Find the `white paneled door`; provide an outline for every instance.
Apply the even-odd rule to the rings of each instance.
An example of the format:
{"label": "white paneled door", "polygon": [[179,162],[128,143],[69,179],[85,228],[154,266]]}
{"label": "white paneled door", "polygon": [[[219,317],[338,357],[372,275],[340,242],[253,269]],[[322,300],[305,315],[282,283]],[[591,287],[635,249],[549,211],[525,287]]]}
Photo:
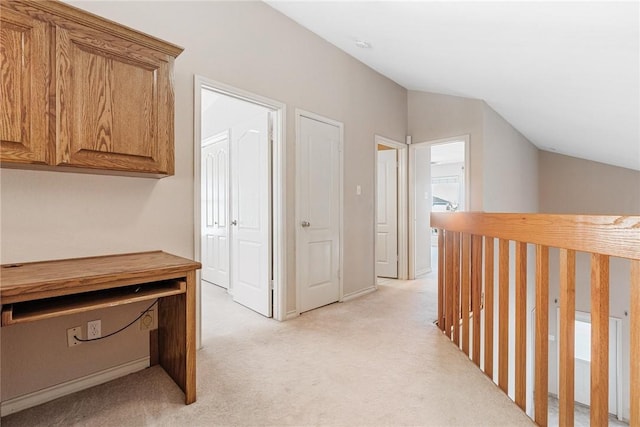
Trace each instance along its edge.
{"label": "white paneled door", "polygon": [[272,314],[272,294],[270,284],[271,274],[270,222],[270,148],[271,144],[270,129],[270,113],[265,111],[257,114],[243,123],[233,127],[231,138],[231,201],[231,249],[232,293],[235,301],[269,318]]}
{"label": "white paneled door", "polygon": [[209,282],[225,288],[229,288],[229,221],[228,217],[229,209],[229,132],[225,131],[210,138],[203,142],[201,154],[201,171],[202,175],[201,198],[201,227],[202,279]]}
{"label": "white paneled door", "polygon": [[377,205],[376,252],[376,271],[378,276],[392,278],[398,278],[398,244],[397,207],[398,198],[397,191],[397,150],[392,149],[378,151],[377,182]]}
{"label": "white paneled door", "polygon": [[340,190],[341,186],[340,155],[342,131],[340,125],[329,123],[299,114],[297,123],[298,131],[297,149],[296,186],[297,209],[296,214],[296,263],[299,299],[299,311],[303,312],[338,301],[340,297]]}

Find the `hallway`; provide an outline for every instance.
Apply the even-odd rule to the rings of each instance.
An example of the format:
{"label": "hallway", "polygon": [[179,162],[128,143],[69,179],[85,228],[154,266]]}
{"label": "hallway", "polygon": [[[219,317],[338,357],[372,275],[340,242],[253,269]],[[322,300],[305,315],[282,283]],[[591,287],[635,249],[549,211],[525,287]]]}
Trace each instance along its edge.
{"label": "hallway", "polygon": [[433,311],[436,288],[432,274],[421,281],[382,281],[378,291],[346,303],[338,303],[308,312],[295,319],[281,323],[263,317],[234,303],[223,289],[212,286],[203,287],[203,349],[198,352],[198,401],[190,406],[183,406],[183,394],[160,368],[154,367],[1,419],[3,427],[49,425],[117,426],[306,425],[377,426],[382,425],[465,426],[477,425],[498,426],[534,425],[522,412],[431,324],[436,316]]}

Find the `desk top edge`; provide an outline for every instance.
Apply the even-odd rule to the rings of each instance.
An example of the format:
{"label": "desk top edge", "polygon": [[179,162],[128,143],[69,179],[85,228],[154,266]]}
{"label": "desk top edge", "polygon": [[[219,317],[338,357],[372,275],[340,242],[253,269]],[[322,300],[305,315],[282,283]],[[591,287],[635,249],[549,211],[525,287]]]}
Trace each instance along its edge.
{"label": "desk top edge", "polygon": [[196,261],[174,255],[159,250],[155,251],[75,258],[21,263],[12,263],[0,265],[0,297],[5,297],[16,292],[25,292],[27,288],[55,287],[60,286],[68,287],[75,283],[97,280],[104,281],[112,277],[114,281],[123,276],[142,275],[150,275],[167,271],[182,271],[186,272],[201,268],[201,264]]}

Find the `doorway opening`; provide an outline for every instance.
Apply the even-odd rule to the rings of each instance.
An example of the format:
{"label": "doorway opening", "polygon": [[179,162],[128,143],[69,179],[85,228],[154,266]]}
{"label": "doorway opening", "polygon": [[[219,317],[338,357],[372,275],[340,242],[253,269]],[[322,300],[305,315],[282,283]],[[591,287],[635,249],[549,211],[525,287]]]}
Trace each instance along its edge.
{"label": "doorway opening", "polygon": [[469,135],[448,138],[412,144],[409,152],[410,160],[410,215],[409,270],[410,278],[415,278],[434,271],[437,267],[437,230],[430,228],[430,212],[444,212],[463,211],[467,209],[469,197],[469,170],[468,163]]}
{"label": "doorway opening", "polygon": [[285,105],[196,75],[194,85],[195,111],[194,146],[194,257],[204,265],[197,279],[197,335],[199,347],[201,334],[201,311],[200,294],[201,286],[218,286],[226,288],[235,301],[265,316],[284,320],[286,299],[284,283],[285,262],[284,251],[285,234],[284,219],[284,127]]}
{"label": "doorway opening", "polygon": [[376,135],[374,139],[376,152],[375,161],[375,225],[374,246],[376,278],[407,279],[407,148],[406,144]]}

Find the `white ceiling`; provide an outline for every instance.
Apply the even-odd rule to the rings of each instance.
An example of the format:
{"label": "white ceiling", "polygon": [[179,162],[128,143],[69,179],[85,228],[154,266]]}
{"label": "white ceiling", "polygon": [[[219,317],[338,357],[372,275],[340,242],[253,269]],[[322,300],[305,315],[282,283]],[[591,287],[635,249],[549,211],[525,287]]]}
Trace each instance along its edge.
{"label": "white ceiling", "polygon": [[447,143],[431,145],[431,164],[436,164],[438,165],[456,163],[464,163],[465,159],[465,145],[464,141],[455,141]]}
{"label": "white ceiling", "polygon": [[[640,170],[640,103],[639,32],[640,2],[497,2],[301,1],[267,1],[268,4],[349,54],[408,89],[482,99],[539,148],[619,166]],[[368,50],[356,47],[355,40],[364,40],[372,45]]]}

